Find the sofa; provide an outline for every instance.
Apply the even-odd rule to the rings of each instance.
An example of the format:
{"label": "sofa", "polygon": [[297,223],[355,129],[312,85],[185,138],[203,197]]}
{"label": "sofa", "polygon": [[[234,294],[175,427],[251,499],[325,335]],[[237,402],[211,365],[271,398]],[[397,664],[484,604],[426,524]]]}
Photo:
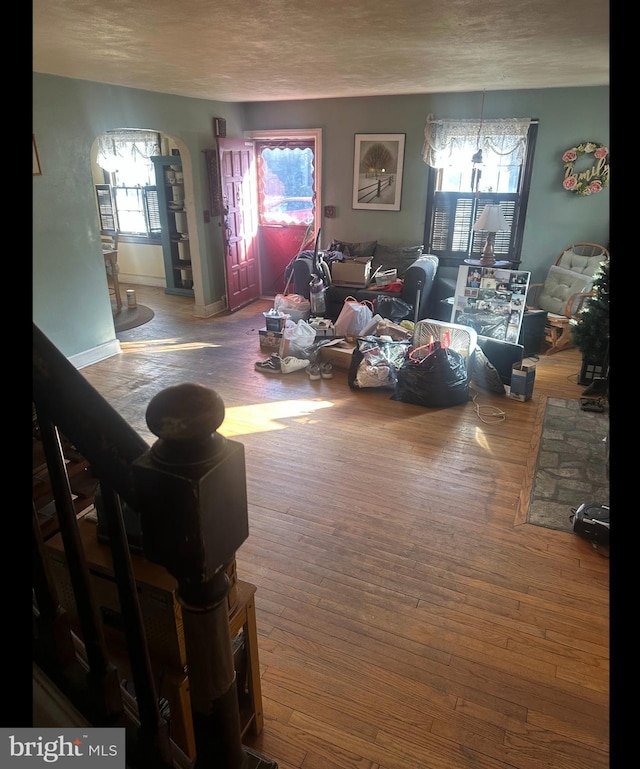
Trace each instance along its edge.
{"label": "sofa", "polygon": [[[371,258],[371,274],[378,270],[396,269],[398,278],[402,285],[400,293],[393,293],[382,290],[374,284],[364,288],[355,288],[331,284],[327,287],[325,295],[326,317],[331,320],[336,320],[347,297],[353,297],[359,301],[375,301],[378,296],[396,297],[412,307],[409,319],[420,320],[429,316],[431,294],[434,285],[439,262],[438,257],[421,253],[424,246],[391,246],[372,241],[359,243],[343,241],[333,241],[324,254],[324,258],[330,269],[333,262],[355,257]],[[302,251],[293,264],[294,292],[308,298],[310,294],[309,286],[313,272],[314,253],[310,251]]]}

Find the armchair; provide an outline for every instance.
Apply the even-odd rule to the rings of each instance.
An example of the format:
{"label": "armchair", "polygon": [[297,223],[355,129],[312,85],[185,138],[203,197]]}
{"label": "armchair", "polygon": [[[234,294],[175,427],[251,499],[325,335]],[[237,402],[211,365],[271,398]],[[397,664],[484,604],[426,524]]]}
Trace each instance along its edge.
{"label": "armchair", "polygon": [[609,250],[603,246],[595,243],[579,242],[564,248],[550,268],[546,280],[541,283],[533,283],[529,285],[526,306],[527,310],[544,310],[547,314],[544,332],[544,340],[550,345],[545,354],[549,355],[573,346],[570,323],[578,314],[586,301],[593,295],[592,288],[594,275],[601,262],[609,258]]}

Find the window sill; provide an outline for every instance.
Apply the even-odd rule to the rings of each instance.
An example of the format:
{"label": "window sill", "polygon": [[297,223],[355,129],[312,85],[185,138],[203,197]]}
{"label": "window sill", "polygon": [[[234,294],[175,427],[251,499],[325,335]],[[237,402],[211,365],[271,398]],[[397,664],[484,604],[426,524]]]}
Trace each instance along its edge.
{"label": "window sill", "polygon": [[151,237],[140,235],[136,235],[120,233],[119,238],[119,243],[128,243],[146,245],[163,245],[160,236],[155,236]]}

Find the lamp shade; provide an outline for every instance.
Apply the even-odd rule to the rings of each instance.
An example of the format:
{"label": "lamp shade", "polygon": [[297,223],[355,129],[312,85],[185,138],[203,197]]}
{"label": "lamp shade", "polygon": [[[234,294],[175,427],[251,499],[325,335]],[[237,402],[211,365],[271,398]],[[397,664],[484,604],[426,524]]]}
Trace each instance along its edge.
{"label": "lamp shade", "polygon": [[481,214],[473,226],[473,230],[480,231],[495,232],[508,229],[508,223],[503,214],[499,205],[486,205]]}

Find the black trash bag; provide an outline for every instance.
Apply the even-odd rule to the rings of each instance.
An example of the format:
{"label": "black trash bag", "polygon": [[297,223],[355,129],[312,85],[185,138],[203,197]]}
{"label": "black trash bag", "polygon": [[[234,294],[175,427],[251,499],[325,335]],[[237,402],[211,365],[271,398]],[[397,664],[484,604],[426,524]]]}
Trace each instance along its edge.
{"label": "black trash bag", "polygon": [[448,347],[442,347],[439,342],[434,342],[431,351],[423,358],[418,357],[414,349],[397,373],[397,382],[391,399],[429,407],[448,407],[457,405],[470,401],[470,395],[466,361],[463,355]]}
{"label": "black trash bag", "polygon": [[414,307],[398,297],[387,295],[379,294],[374,301],[374,314],[378,314],[382,317],[390,320],[396,324],[403,320],[412,320],[414,315]]}

